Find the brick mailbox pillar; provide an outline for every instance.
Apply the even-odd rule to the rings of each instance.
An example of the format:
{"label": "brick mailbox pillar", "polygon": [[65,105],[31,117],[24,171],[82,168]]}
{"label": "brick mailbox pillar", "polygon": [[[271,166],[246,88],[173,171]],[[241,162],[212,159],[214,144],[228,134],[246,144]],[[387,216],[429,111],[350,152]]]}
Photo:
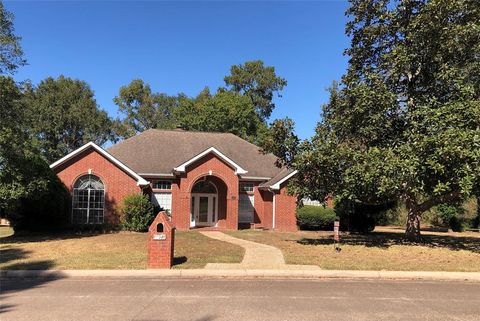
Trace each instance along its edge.
{"label": "brick mailbox pillar", "polygon": [[175,228],[165,212],[159,212],[151,225],[150,225],[148,233],[148,268],[157,269],[163,268],[167,269],[171,267],[173,263],[174,251],[174,244]]}

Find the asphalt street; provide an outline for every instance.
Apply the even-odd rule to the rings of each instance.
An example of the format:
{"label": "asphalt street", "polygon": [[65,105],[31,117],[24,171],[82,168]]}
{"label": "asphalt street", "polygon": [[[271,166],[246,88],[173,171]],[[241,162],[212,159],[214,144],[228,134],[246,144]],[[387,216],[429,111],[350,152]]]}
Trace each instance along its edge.
{"label": "asphalt street", "polygon": [[53,280],[43,279],[11,279],[1,280],[1,300],[0,321],[83,320],[135,320],[139,321],[184,320],[206,321],[213,320],[296,320],[333,320],[337,321],[358,320],[442,320],[480,320],[480,283],[469,282],[348,280],[276,280],[257,279],[243,280],[221,279],[160,279],[144,278],[66,278]]}

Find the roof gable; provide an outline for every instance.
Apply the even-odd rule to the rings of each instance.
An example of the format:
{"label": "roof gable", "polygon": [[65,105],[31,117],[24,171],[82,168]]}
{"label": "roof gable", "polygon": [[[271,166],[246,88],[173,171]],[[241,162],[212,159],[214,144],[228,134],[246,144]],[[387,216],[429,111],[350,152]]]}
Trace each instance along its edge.
{"label": "roof gable", "polygon": [[140,176],[131,169],[117,159],[106,151],[94,143],[90,142],[86,144],[68,154],[50,165],[50,168],[53,169],[57,167],[83,152],[91,148],[93,149],[106,158],[114,164],[137,180],[137,185],[142,186],[147,185],[150,183]]}
{"label": "roof gable", "polygon": [[187,166],[202,158],[211,153],[215,154],[218,157],[224,161],[228,164],[235,170],[235,174],[238,175],[242,175],[247,173],[249,171],[247,171],[237,164],[214,147],[211,147],[206,150],[188,160],[180,165],[176,167],[174,167],[174,171],[177,172],[185,172]]}
{"label": "roof gable", "polygon": [[279,173],[279,174],[268,181],[263,183],[258,186],[263,189],[267,189],[276,191],[280,190],[282,184],[288,180],[292,177],[297,174],[298,171],[285,168]]}

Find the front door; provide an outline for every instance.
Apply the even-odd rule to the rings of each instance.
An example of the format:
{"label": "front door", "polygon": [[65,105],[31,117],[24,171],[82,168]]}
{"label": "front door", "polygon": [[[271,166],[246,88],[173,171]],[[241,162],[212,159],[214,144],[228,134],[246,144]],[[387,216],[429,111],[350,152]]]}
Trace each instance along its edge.
{"label": "front door", "polygon": [[217,212],[217,195],[213,194],[192,194],[192,212],[194,220],[195,226],[215,226],[217,219],[216,210]]}

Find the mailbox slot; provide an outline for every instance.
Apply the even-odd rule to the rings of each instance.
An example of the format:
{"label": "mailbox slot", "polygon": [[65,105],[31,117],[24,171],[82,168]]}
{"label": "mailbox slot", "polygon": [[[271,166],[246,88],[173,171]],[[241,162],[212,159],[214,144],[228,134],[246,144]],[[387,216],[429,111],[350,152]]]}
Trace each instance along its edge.
{"label": "mailbox slot", "polygon": [[163,223],[158,223],[156,229],[157,233],[163,233],[164,231],[164,227]]}

